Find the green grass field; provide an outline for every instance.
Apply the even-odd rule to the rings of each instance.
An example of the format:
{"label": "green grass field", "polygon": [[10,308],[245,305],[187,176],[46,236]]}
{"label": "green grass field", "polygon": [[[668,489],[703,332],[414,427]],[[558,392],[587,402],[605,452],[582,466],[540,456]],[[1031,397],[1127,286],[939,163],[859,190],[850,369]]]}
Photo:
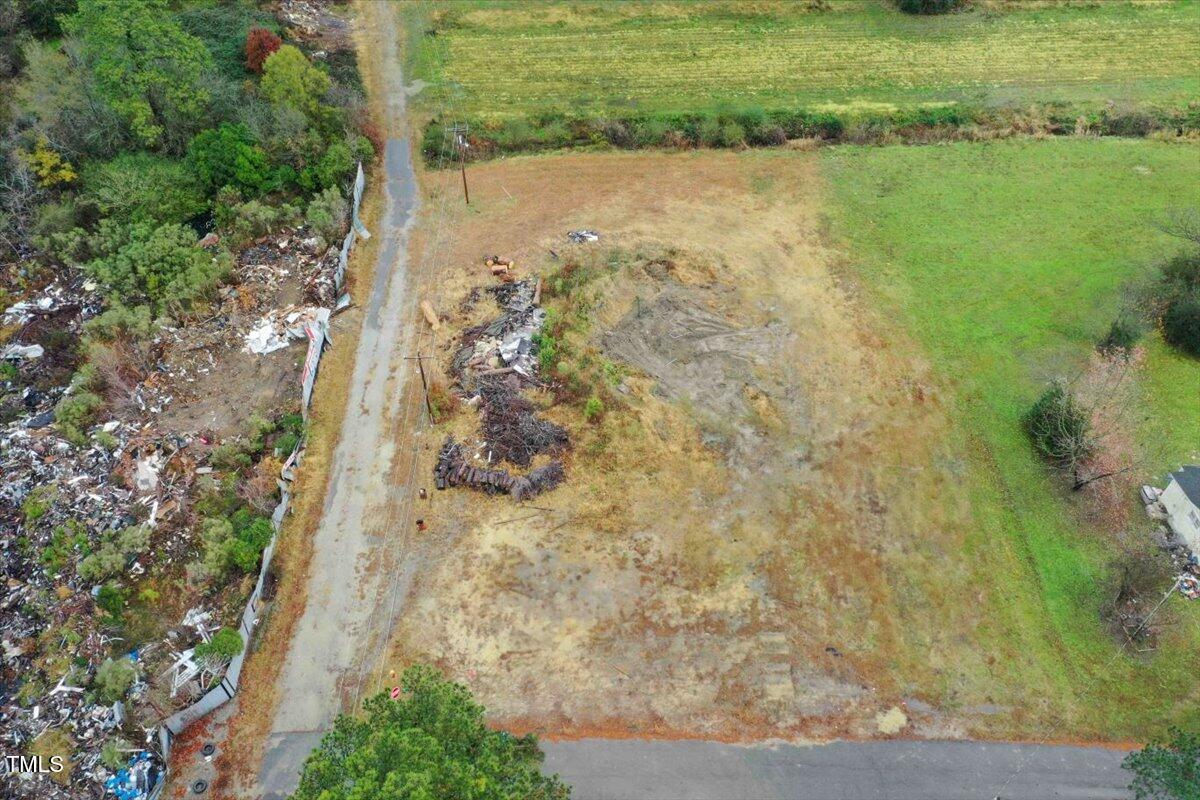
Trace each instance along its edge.
{"label": "green grass field", "polygon": [[[1197,725],[1196,651],[1200,646],[1200,604],[1175,597],[1169,605],[1180,621],[1158,654],[1147,662],[1120,655],[1099,621],[1097,582],[1114,548],[1108,535],[1089,527],[1032,453],[1019,419],[1049,377],[1076,375],[1120,307],[1123,285],[1153,271],[1155,261],[1182,246],[1149,225],[1169,205],[1200,204],[1200,158],[1195,147],[1134,140],[1107,139],[904,147],[835,147],[821,152],[829,183],[835,235],[847,244],[854,269],[882,306],[914,334],[952,390],[955,416],[973,461],[968,477],[977,529],[967,555],[988,564],[988,579],[1003,596],[1004,614],[979,633],[981,643],[1020,642],[1020,651],[998,663],[995,677],[1011,691],[1026,687],[1030,708],[1063,715],[1064,729],[1078,735],[1140,738],[1173,722]],[[1171,351],[1153,334],[1139,381],[1151,418],[1139,433],[1148,458],[1143,478],[1160,480],[1165,471],[1200,458],[1200,362]],[[993,556],[997,548],[1013,558]]]}
{"label": "green grass field", "polygon": [[979,10],[934,18],[900,14],[883,0],[835,1],[831,12],[809,12],[804,3],[762,2],[732,6],[727,3],[657,2],[543,4],[459,1],[420,21],[429,5],[415,2],[408,7],[412,35],[431,29],[436,35],[418,36],[409,58],[414,75],[434,85],[421,96],[428,105],[450,105],[459,116],[518,116],[549,109],[583,112],[648,111],[699,111],[723,108],[831,107],[835,109],[954,102],[982,105],[1062,102],[1088,108],[1109,100],[1181,105],[1200,94],[1200,3],[1188,1],[1133,5],[1117,0],[1088,7],[1044,6],[1005,11]]}

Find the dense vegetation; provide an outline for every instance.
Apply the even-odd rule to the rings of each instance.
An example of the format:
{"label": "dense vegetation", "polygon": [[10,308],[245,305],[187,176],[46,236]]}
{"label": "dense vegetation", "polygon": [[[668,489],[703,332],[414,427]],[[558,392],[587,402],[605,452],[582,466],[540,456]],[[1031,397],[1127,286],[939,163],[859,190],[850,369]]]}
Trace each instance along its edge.
{"label": "dense vegetation", "polygon": [[368,797],[377,800],[519,800],[566,800],[570,791],[555,777],[546,777],[540,773],[541,753],[533,736],[518,737],[486,727],[483,709],[464,686],[446,681],[435,669],[416,665],[404,671],[396,700],[384,692],[366,700],[362,718],[342,715],[306,762],[294,800],[349,800]]}
{"label": "dense vegetation", "polygon": [[[55,3],[25,0],[4,46],[20,57],[9,63],[11,96],[0,153],[6,176],[0,189],[0,247],[8,257],[24,256],[18,279],[28,287],[56,279],[69,282],[80,271],[104,289],[109,307],[104,324],[80,350],[84,355],[102,339],[118,342],[109,352],[129,352],[131,341],[152,335],[157,319],[183,321],[204,311],[231,267],[229,250],[280,225],[309,221],[317,232],[332,237],[346,216],[342,192],[358,160],[370,158],[374,146],[358,131],[363,118],[358,90],[340,83],[295,45],[282,43],[273,20],[249,2],[171,6],[164,0],[83,0]],[[59,424],[75,437],[103,407],[104,377],[84,370],[58,411]],[[197,247],[200,238],[213,229],[222,235],[215,246]]]}
{"label": "dense vegetation", "polygon": [[[192,696],[146,697],[164,681],[154,646],[189,608],[206,609],[227,625],[245,600],[274,531],[270,516],[278,500],[280,467],[305,433],[299,414],[250,414],[240,431],[179,435],[139,394],[168,370],[171,342],[228,322],[238,249],[280,227],[306,224],[320,243],[343,235],[349,208],[345,194],[358,162],[373,156],[353,55],[344,50],[334,59],[281,29],[269,9],[249,0],[0,0],[0,307],[40,296],[54,301],[52,311],[0,329],[0,350],[11,341],[44,345],[44,354],[0,365],[0,420],[6,427],[4,462],[19,448],[53,447],[55,471],[27,471],[15,476],[0,513],[17,525],[4,563],[10,577],[20,575],[29,592],[11,617],[34,632],[6,665],[4,697],[28,710],[52,708],[48,694],[58,680],[81,687],[87,704],[127,700],[127,728],[105,731],[103,763],[111,770],[124,765],[137,748],[120,738]],[[190,445],[188,473],[204,458],[210,468],[172,485],[151,509],[126,498],[123,467],[154,449],[166,460]],[[216,670],[242,651],[240,632],[225,627],[195,649],[197,658]],[[89,729],[71,726],[54,743],[82,771],[102,745]],[[64,485],[96,486],[96,507],[78,507]],[[8,715],[4,734],[21,746],[20,715]],[[33,445],[9,434],[35,429]]]}

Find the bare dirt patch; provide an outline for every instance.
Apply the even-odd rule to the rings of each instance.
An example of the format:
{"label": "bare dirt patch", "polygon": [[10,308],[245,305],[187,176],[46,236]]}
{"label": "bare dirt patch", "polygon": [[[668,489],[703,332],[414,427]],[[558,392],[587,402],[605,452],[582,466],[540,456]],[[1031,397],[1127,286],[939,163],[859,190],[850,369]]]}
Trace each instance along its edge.
{"label": "bare dirt patch", "polygon": [[[514,258],[519,276],[551,270],[594,247],[613,254],[614,269],[588,287],[589,343],[620,369],[622,401],[589,425],[575,406],[552,406],[545,415],[568,429],[573,443],[565,485],[525,506],[461,491],[431,492],[423,511],[429,530],[414,540],[412,558],[427,565],[416,577],[392,647],[395,665],[424,657],[470,685],[500,723],[553,735],[699,735],[724,739],[816,735],[881,735],[876,719],[910,695],[934,702],[986,702],[987,657],[970,647],[978,612],[957,608],[948,622],[950,601],[969,592],[970,569],[954,559],[969,515],[937,390],[924,363],[893,329],[854,301],[821,234],[819,176],[808,154],[703,154],[578,156],[513,160],[472,169],[472,207],[437,202],[459,190],[456,175],[428,175],[426,208],[447,208],[442,224],[454,232],[429,298],[454,331],[479,321],[474,305],[460,303],[473,287],[489,282],[481,256],[496,252]],[[567,245],[565,232],[584,226],[602,232],[596,245]],[[438,426],[461,437],[478,425],[472,411]],[[901,736],[933,719],[943,733],[954,726],[914,711]],[[448,365],[455,344],[447,338],[439,357]],[[435,453],[423,453],[421,470],[431,470]]]}

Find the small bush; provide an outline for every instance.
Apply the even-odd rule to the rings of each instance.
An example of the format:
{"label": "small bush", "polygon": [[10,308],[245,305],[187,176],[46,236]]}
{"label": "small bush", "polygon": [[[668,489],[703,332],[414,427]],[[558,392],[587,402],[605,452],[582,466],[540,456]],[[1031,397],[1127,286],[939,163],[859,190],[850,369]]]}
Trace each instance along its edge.
{"label": "small bush", "polygon": [[282,215],[280,209],[258,200],[250,200],[229,208],[226,234],[234,244],[243,245],[261,237],[268,235],[280,225]]}
{"label": "small bush", "polygon": [[100,760],[105,767],[115,771],[125,766],[128,759],[128,754],[136,750],[129,742],[118,736],[107,740],[101,749]]}
{"label": "small bush", "polygon": [[122,699],[136,680],[137,674],[135,667],[128,658],[121,657],[117,659],[108,658],[98,668],[93,685],[100,702],[110,704]]}
{"label": "small bush", "polygon": [[114,620],[119,621],[123,616],[127,601],[124,591],[117,585],[110,583],[105,583],[98,591],[95,598],[96,606],[105,612]]}
{"label": "small bush", "polygon": [[57,494],[56,488],[51,485],[41,485],[30,491],[26,496],[21,505],[22,514],[26,526],[34,525],[39,520],[49,511]]}
{"label": "small bush", "polygon": [[589,422],[597,422],[603,414],[604,410],[604,406],[602,401],[597,395],[593,394],[586,401],[584,405],[583,412],[584,418]]}
{"label": "small bush", "polygon": [[349,206],[337,186],[330,186],[322,191],[311,200],[305,215],[305,221],[311,230],[327,242],[334,242],[344,235],[349,214]]}
{"label": "small bush", "polygon": [[1161,269],[1162,279],[1168,291],[1173,294],[1183,294],[1195,291],[1200,291],[1200,248],[1181,252],[1164,263]]}
{"label": "small bush", "polygon": [[127,560],[124,555],[113,547],[101,549],[83,559],[78,568],[78,574],[84,581],[93,582],[103,580],[118,574],[125,568]]}
{"label": "small bush", "polygon": [[1146,328],[1141,321],[1132,315],[1122,315],[1113,321],[1107,333],[1098,344],[1098,349],[1103,353],[1129,352],[1134,347],[1144,334]]}
{"label": "small bush", "polygon": [[1024,422],[1026,430],[1035,448],[1042,456],[1055,463],[1071,462],[1089,455],[1091,422],[1086,413],[1078,404],[1073,394],[1065,385],[1056,381],[1049,386],[1025,415]]}
{"label": "small bush", "polygon": [[1132,109],[1105,109],[1100,118],[1100,131],[1103,135],[1129,137],[1145,137],[1160,127],[1160,121],[1154,114],[1142,109],[1130,108]]}
{"label": "small bush", "polygon": [[148,548],[151,529],[142,525],[134,525],[120,530],[109,531],[102,535],[98,549],[81,561],[78,570],[80,577],[89,582],[101,581],[118,575],[124,570],[130,559],[145,552]]}
{"label": "small bush", "polygon": [[1200,292],[1194,292],[1171,302],[1162,319],[1163,334],[1166,341],[1189,355],[1200,358]]}
{"label": "small bush", "polygon": [[239,472],[249,467],[252,463],[252,457],[249,451],[247,442],[239,439],[232,439],[224,442],[212,451],[210,458],[210,463],[214,468],[224,471]]}
{"label": "small bush", "polygon": [[966,7],[966,0],[895,0],[896,7],[902,12],[912,14],[933,15],[953,12]]}
{"label": "small bush", "polygon": [[725,123],[720,126],[720,132],[717,142],[720,146],[729,148],[745,146],[746,141],[746,136],[744,128],[737,122],[730,121]]}
{"label": "small bush", "polygon": [[257,568],[263,551],[270,541],[273,531],[270,519],[243,507],[228,518],[206,518],[201,525],[203,560],[197,565],[193,565],[193,571],[198,577],[208,580],[220,580],[235,568],[246,573],[252,572]]}
{"label": "small bush", "polygon": [[272,31],[262,28],[253,28],[247,33],[245,48],[245,63],[248,71],[261,74],[267,58],[278,50],[282,44],[281,38]]}
{"label": "small bush", "polygon": [[87,442],[86,429],[92,425],[99,410],[104,406],[104,402],[98,395],[88,391],[83,391],[64,396],[55,407],[55,420],[65,438],[77,445],[81,446]]}
{"label": "small bush", "polygon": [[196,658],[211,663],[215,662],[223,664],[228,662],[243,651],[244,645],[242,638],[236,630],[227,627],[223,627],[215,633],[210,641],[197,645],[194,650]]}
{"label": "small bush", "polygon": [[123,340],[136,342],[152,338],[158,327],[153,320],[148,306],[128,307],[116,302],[102,313],[84,324],[85,332],[93,339],[104,342]]}

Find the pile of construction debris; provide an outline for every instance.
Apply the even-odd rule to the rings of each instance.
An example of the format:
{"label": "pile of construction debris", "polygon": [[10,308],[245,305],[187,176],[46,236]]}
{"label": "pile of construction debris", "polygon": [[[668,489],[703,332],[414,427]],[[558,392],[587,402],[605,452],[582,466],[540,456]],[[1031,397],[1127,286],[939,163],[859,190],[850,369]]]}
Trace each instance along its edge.
{"label": "pile of construction debris", "polygon": [[[521,393],[527,388],[540,386],[535,338],[545,322],[546,314],[540,306],[540,279],[503,282],[488,289],[503,311],[496,319],[465,331],[450,368],[457,381],[456,389],[470,407],[478,407],[481,421],[481,438],[474,454],[468,457],[462,444],[447,438],[434,469],[438,490],[461,485],[491,494],[508,494],[519,501],[553,489],[565,478],[562,462],[555,459],[521,476],[491,465],[505,462],[528,469],[539,454],[557,456],[569,448],[569,437],[563,428],[538,416],[535,404]],[[488,258],[488,267],[503,266],[506,275],[511,262],[495,256]]]}
{"label": "pile of construction debris", "polygon": [[331,12],[328,0],[280,0],[278,14],[281,21],[288,26],[290,36],[328,51],[339,51],[349,49],[351,45],[348,21]]}
{"label": "pile of construction debris", "polygon": [[534,338],[544,323],[547,314],[540,306],[540,281],[527,279],[510,283],[504,283],[488,289],[504,312],[489,323],[469,329],[463,333],[460,347],[454,356],[451,369],[463,384],[465,390],[471,390],[478,378],[515,372],[528,382],[535,382],[537,365]]}

